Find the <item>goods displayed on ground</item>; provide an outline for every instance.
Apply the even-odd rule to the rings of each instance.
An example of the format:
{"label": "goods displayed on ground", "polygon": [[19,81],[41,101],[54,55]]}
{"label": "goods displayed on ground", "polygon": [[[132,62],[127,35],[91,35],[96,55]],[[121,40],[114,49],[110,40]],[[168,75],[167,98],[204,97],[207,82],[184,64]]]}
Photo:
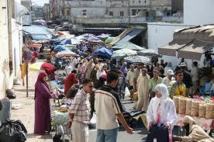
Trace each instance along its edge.
{"label": "goods displayed on ground", "polygon": [[183,120],[185,115],[191,115],[196,122],[196,123],[200,125],[203,129],[208,130],[214,129],[214,103],[213,98],[207,97],[204,98],[202,97],[187,98],[187,97],[174,96],[173,99],[174,102],[176,107],[176,112],[178,113],[177,124],[175,125],[182,126],[183,126]]}
{"label": "goods displayed on ground", "polygon": [[192,115],[190,116],[205,118],[210,119],[214,119],[214,101],[210,98],[191,98],[176,96],[174,96],[173,99],[174,102],[176,107],[176,111],[178,114],[187,115]]}

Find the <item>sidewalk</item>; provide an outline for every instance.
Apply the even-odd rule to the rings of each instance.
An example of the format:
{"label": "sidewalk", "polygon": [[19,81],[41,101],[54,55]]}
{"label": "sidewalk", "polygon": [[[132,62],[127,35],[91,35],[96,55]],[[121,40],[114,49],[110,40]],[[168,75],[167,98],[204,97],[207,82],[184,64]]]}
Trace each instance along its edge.
{"label": "sidewalk", "polygon": [[16,99],[12,100],[12,108],[13,108],[11,112],[11,119],[16,120],[21,120],[25,126],[28,131],[27,138],[27,142],[52,142],[52,140],[51,136],[38,136],[33,134],[34,128],[34,85],[37,78],[37,72],[29,72],[29,95],[30,96],[26,97],[26,87],[21,85],[15,85],[14,88],[16,96],[17,96]]}

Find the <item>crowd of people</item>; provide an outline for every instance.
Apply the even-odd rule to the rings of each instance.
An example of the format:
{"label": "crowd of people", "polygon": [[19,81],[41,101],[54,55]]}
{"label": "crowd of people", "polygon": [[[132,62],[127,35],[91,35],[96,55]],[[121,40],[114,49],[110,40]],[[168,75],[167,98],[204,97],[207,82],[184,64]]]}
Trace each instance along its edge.
{"label": "crowd of people", "polygon": [[[115,65],[112,61],[95,58],[90,58],[72,57],[70,63],[66,66],[65,71],[68,73],[64,80],[64,96],[70,100],[69,111],[69,118],[68,127],[71,127],[72,133],[72,141],[77,142],[87,142],[89,137],[88,125],[94,113],[96,113],[97,142],[116,142],[119,124],[123,126],[128,134],[132,134],[133,130],[127,123],[123,114],[125,111],[124,107],[121,102],[125,96],[126,89],[129,89],[132,99],[136,93],[138,100],[136,101],[133,109],[147,113],[148,128],[150,133],[146,141],[150,142],[154,138],[161,142],[166,141],[173,141],[172,131],[173,127],[176,123],[177,117],[175,105],[172,99],[175,96],[183,96],[190,97],[199,91],[199,86],[197,82],[199,81],[198,74],[197,62],[193,62],[193,69],[189,72],[183,59],[175,69],[172,68],[171,63],[165,63],[162,59],[159,64],[157,61],[149,65],[139,64],[129,64],[125,62],[121,62],[119,65]],[[35,86],[35,134],[45,134],[46,132],[50,132],[50,124],[51,124],[49,99],[58,96],[53,94],[46,82],[55,79],[53,75],[57,69],[54,54],[52,54],[53,56],[47,59],[46,63],[54,65],[52,67],[43,65]],[[78,85],[78,89],[74,89],[76,85]],[[159,134],[160,131],[156,132],[161,129],[162,134]],[[41,116],[41,110],[43,115]]]}

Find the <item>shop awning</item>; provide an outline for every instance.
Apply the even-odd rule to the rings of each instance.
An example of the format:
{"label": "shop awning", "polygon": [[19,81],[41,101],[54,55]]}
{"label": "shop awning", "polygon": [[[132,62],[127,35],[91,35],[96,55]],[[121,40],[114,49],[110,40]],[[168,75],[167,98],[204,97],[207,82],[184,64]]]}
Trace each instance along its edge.
{"label": "shop awning", "polygon": [[146,29],[144,28],[130,28],[132,29],[127,29],[123,31],[120,35],[115,38],[116,39],[109,44],[112,45],[112,46],[116,44],[127,42],[129,41],[138,35],[144,30]]}
{"label": "shop awning", "polygon": [[144,30],[142,29],[132,29],[125,37],[121,39],[118,43],[122,42],[126,42],[129,41],[138,35]]}
{"label": "shop awning", "polygon": [[178,57],[180,58],[191,59],[196,60],[200,60],[202,55],[203,54],[207,51],[212,49],[214,46],[214,42],[208,42],[196,40],[195,40],[190,44],[186,45],[186,46],[179,50],[178,51]]}
{"label": "shop awning", "polygon": [[174,40],[171,42],[166,46],[159,48],[158,49],[158,53],[162,55],[175,56],[176,56],[176,51],[184,47],[188,44],[192,42],[191,41],[185,40]]}

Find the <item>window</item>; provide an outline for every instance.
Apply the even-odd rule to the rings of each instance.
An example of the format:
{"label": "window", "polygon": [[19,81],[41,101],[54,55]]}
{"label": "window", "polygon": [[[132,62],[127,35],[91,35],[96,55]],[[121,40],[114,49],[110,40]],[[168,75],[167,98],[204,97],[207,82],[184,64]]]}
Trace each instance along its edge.
{"label": "window", "polygon": [[139,16],[140,12],[141,14],[141,9],[132,9],[131,11],[131,15],[134,16]]}
{"label": "window", "polygon": [[82,10],[82,16],[86,16],[87,14],[87,10]]}
{"label": "window", "polygon": [[64,15],[69,16],[70,14],[70,9],[67,9],[66,12],[66,14]]}
{"label": "window", "polygon": [[113,16],[113,11],[110,11],[109,14],[111,16]]}
{"label": "window", "polygon": [[131,15],[133,16],[137,15],[137,9],[132,9]]}
{"label": "window", "polygon": [[120,16],[123,17],[124,15],[124,11],[120,11]]}

